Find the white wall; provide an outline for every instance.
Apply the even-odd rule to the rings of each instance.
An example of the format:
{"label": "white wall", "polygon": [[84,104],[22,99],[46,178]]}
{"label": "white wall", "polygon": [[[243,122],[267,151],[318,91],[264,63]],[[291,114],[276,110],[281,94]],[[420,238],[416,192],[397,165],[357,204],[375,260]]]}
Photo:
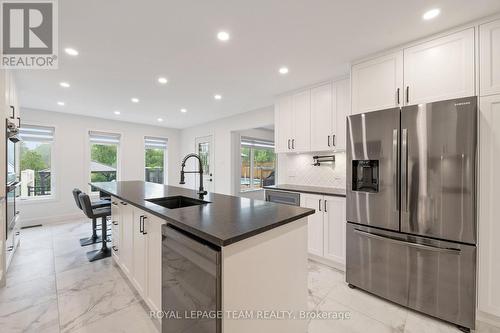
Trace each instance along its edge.
{"label": "white wall", "polygon": [[[212,191],[225,194],[235,194],[234,169],[234,165],[239,163],[239,155],[234,153],[235,133],[242,130],[270,125],[274,124],[274,106],[251,111],[211,122],[182,130],[181,135],[181,158],[187,154],[195,151],[195,138],[212,135],[214,144],[214,163],[213,169],[214,188]],[[195,182],[193,174],[186,176],[186,183],[185,187],[191,188],[195,188]],[[195,168],[194,161],[189,161],[192,163],[185,169],[191,169]]]}
{"label": "white wall", "polygon": [[89,171],[89,157],[88,134],[89,130],[103,131],[121,134],[121,139],[119,155],[119,180],[144,180],[144,136],[152,136],[168,138],[167,177],[168,183],[175,184],[178,180],[180,162],[179,157],[179,144],[180,134],[179,130],[104,119],[31,109],[22,109],[22,120],[23,124],[43,125],[55,127],[55,139],[52,150],[53,158],[52,169],[55,175],[54,183],[55,187],[55,195],[53,199],[30,201],[20,201],[21,219],[24,225],[55,222],[81,215],[74,202],[71,191],[75,187],[88,191]]}

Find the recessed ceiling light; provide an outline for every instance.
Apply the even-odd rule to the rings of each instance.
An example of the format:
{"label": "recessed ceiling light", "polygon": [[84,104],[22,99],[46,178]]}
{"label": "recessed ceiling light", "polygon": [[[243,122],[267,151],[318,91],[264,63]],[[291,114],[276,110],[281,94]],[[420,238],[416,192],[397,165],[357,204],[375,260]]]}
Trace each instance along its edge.
{"label": "recessed ceiling light", "polygon": [[159,76],[158,81],[160,84],[164,84],[168,83],[168,82],[167,78],[163,77],[160,77]]}
{"label": "recessed ceiling light", "polygon": [[60,106],[64,106],[65,104],[65,102],[60,101],[56,103]]}
{"label": "recessed ceiling light", "polygon": [[289,71],[290,70],[286,67],[282,67],[279,69],[279,73],[283,75],[288,73]]}
{"label": "recessed ceiling light", "polygon": [[134,103],[139,103],[139,99],[134,97],[135,98],[131,98],[131,101]]}
{"label": "recessed ceiling light", "polygon": [[60,86],[65,88],[69,88],[70,86],[70,84],[66,82],[60,82]]}
{"label": "recessed ceiling light", "polygon": [[440,9],[438,8],[434,8],[436,9],[432,9],[424,13],[422,17],[425,20],[430,20],[440,15]]}
{"label": "recessed ceiling light", "polygon": [[215,94],[214,97],[215,100],[221,100],[222,98],[223,97],[219,94]]}
{"label": "recessed ceiling light", "polygon": [[187,111],[187,109],[183,108],[179,110],[183,113],[186,113]]}
{"label": "recessed ceiling light", "polygon": [[228,41],[230,38],[230,36],[228,32],[224,31],[220,31],[219,33],[218,31],[217,38],[221,41]]}
{"label": "recessed ceiling light", "polygon": [[163,122],[163,119],[162,118],[158,118],[157,121],[159,122]]}
{"label": "recessed ceiling light", "polygon": [[69,55],[73,56],[77,56],[79,53],[76,49],[72,48],[65,48],[65,52]]}
{"label": "recessed ceiling light", "polygon": [[120,115],[121,113],[121,112],[117,110],[118,111],[114,111],[115,116],[116,115]]}

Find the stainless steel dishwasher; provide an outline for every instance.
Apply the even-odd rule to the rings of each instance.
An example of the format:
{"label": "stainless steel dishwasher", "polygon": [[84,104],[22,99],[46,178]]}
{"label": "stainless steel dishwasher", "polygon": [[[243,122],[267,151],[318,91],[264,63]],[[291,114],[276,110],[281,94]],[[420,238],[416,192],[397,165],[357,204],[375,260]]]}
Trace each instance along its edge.
{"label": "stainless steel dishwasher", "polygon": [[266,190],[265,195],[266,202],[267,201],[277,203],[287,204],[289,205],[300,206],[300,194],[295,192],[291,192],[272,190]]}
{"label": "stainless steel dishwasher", "polygon": [[177,333],[186,332],[209,333],[221,333],[221,320],[216,317],[221,308],[221,251],[202,240],[177,229],[172,226],[168,225],[163,227],[162,254],[162,308],[164,315],[162,322],[162,333]]}

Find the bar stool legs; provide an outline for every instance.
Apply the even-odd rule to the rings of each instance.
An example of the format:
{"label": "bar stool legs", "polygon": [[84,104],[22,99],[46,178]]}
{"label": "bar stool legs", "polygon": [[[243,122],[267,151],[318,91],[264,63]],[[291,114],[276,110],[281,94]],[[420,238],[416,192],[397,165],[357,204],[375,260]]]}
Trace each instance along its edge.
{"label": "bar stool legs", "polygon": [[111,255],[111,251],[107,246],[107,224],[106,217],[102,217],[102,235],[101,239],[102,245],[101,249],[87,252],[87,257],[90,262],[91,262],[105,258],[110,257]]}
{"label": "bar stool legs", "polygon": [[98,243],[102,241],[102,238],[97,235],[97,223],[95,218],[93,219],[92,220],[92,236],[89,238],[81,238],[80,241],[81,247],[86,246]]}

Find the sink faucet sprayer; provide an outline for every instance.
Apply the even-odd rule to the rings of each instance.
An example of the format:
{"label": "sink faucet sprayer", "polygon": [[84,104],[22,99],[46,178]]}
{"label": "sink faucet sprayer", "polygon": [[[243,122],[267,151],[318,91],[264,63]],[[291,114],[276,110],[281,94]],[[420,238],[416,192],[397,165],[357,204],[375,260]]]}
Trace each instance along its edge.
{"label": "sink faucet sprayer", "polygon": [[[199,188],[198,193],[201,197],[207,194],[207,191],[204,190],[203,183],[203,169],[202,162],[200,156],[194,153],[190,153],[183,158],[181,168],[180,176],[180,180],[179,184],[185,184],[185,173],[199,173],[200,180],[199,181]],[[199,166],[198,171],[184,171],[185,165],[187,160],[192,157],[197,158],[199,162]]]}

